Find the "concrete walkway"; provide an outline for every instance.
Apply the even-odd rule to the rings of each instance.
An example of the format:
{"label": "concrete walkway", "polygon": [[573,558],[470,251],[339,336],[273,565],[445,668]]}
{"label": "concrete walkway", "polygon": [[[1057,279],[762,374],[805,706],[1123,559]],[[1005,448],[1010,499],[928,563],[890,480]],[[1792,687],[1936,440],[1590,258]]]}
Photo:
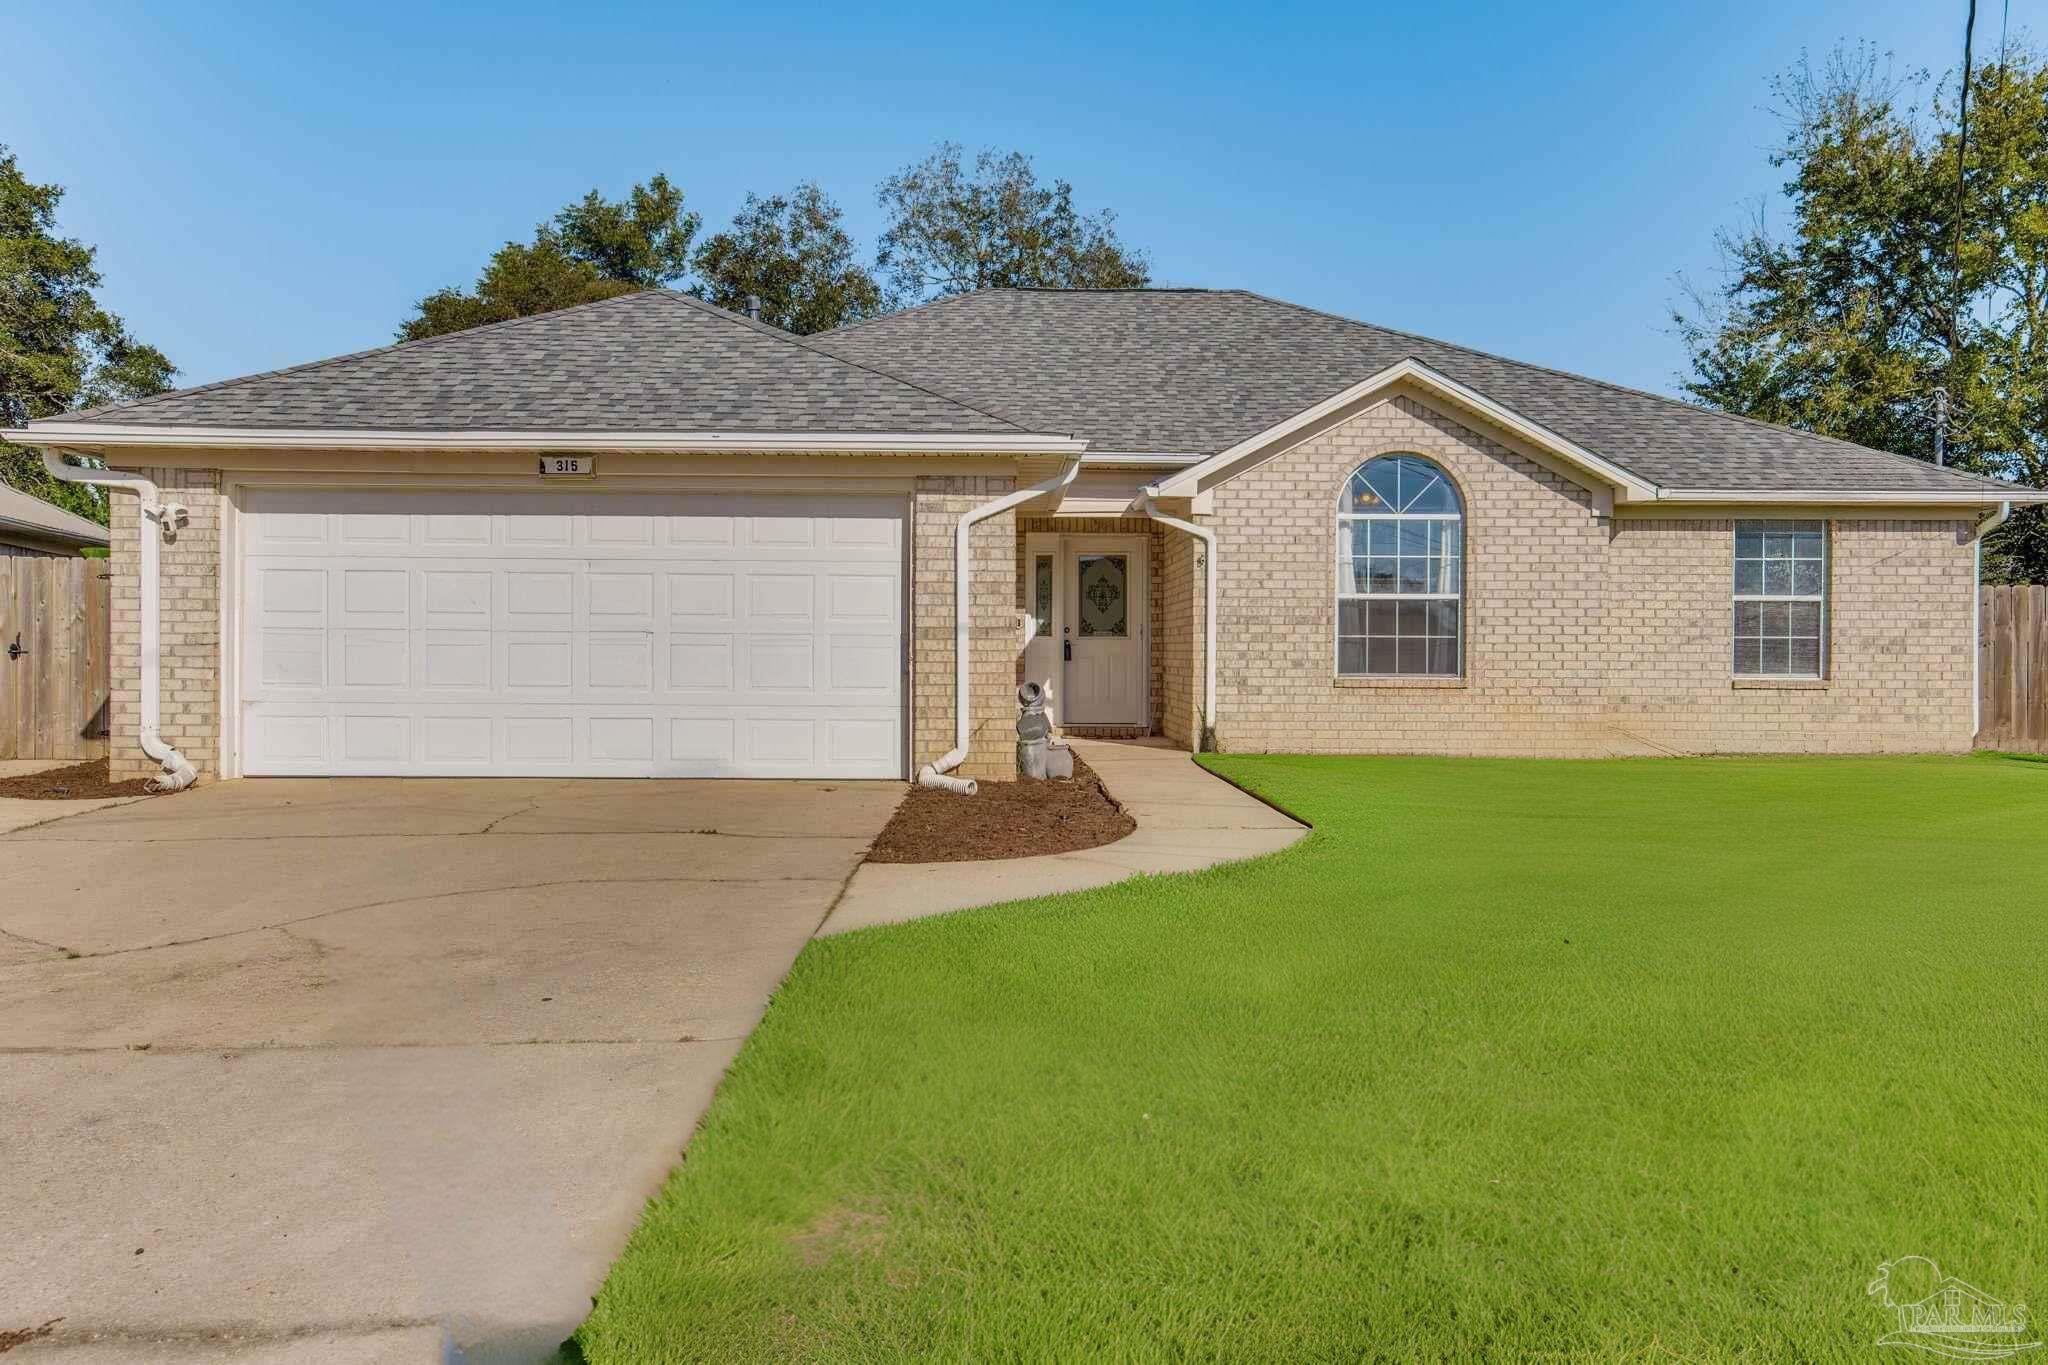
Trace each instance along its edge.
{"label": "concrete walkway", "polygon": [[1188,753],[1157,740],[1074,740],[1070,743],[1138,823],[1137,831],[1115,843],[1082,851],[1019,859],[937,864],[861,864],[819,934],[831,934],[989,904],[1103,887],[1139,874],[1186,872],[1279,851],[1305,836],[1307,828],[1200,768]]}

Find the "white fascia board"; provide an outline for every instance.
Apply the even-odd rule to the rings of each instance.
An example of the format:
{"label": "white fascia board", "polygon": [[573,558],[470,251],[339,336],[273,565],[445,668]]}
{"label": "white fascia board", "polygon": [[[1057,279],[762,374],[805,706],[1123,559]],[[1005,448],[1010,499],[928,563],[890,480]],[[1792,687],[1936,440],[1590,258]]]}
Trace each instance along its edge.
{"label": "white fascia board", "polygon": [[1659,493],[1657,486],[1536,422],[1412,358],[1401,361],[1271,427],[1150,487],[1154,497],[1190,496],[1197,491],[1201,479],[1263,449],[1276,446],[1327,417],[1397,383],[1407,382],[1477,413],[1501,428],[1614,485],[1624,499],[1655,499]]}
{"label": "white fascia board", "polygon": [[1099,466],[1185,467],[1200,463],[1207,457],[1197,453],[1160,453],[1109,451],[1096,451],[1091,449],[1084,458],[1084,467]]}
{"label": "white fascia board", "polygon": [[1087,442],[1074,437],[1039,434],[640,432],[431,431],[348,429],[248,429],[48,422],[0,432],[0,439],[37,446],[350,450],[566,451],[684,453],[720,451],[894,453],[1044,453],[1071,456],[1085,451]]}
{"label": "white fascia board", "polygon": [[1991,506],[2008,501],[2015,503],[2048,503],[2048,490],[2013,485],[2009,491],[1997,488],[1916,491],[1910,490],[1846,490],[1664,489],[1655,501],[1663,503],[1704,504],[1802,504],[1806,505],[1857,504]]}

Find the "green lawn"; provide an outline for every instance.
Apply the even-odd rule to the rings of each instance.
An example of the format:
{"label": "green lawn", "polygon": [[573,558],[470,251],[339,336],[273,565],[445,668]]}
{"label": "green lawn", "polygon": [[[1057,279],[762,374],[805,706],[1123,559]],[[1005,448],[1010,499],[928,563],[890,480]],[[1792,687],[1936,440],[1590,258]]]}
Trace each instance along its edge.
{"label": "green lawn", "polygon": [[1209,765],[1316,825],[1295,850],[1257,862],[833,938],[807,948],[607,1283],[577,1342],[590,1361],[939,1357],[992,1359],[1873,1358],[1887,1318],[1863,1291],[1880,1259],[1917,1253],[1999,1297],[2048,1305],[2048,763],[1978,758],[1558,761],[1223,757]]}

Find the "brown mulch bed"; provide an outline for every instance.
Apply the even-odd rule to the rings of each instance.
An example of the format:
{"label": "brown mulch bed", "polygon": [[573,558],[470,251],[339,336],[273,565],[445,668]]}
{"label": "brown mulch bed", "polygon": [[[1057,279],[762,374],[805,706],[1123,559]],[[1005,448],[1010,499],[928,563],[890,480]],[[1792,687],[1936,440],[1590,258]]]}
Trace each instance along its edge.
{"label": "brown mulch bed", "polygon": [[1106,791],[1098,777],[1076,756],[1074,778],[1065,780],[979,782],[977,795],[969,797],[914,785],[868,855],[868,861],[882,863],[920,863],[976,861],[1040,855],[1094,848],[1125,837],[1137,824]]}
{"label": "brown mulch bed", "polygon": [[20,776],[0,778],[0,797],[39,800],[89,799],[147,794],[146,779],[133,779],[117,782],[108,781],[109,764],[105,758]]}

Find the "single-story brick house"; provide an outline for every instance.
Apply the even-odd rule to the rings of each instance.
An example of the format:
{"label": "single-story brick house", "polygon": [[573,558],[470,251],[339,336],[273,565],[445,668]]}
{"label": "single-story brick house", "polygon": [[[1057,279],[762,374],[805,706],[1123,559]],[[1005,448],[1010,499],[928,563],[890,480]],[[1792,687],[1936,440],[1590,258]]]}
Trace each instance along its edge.
{"label": "single-story brick house", "polygon": [[[1061,725],[1224,749],[1523,754],[1966,749],[1973,741],[1977,543],[2010,507],[2048,494],[1230,290],[992,291],[799,338],[677,293],[654,291],[33,423],[7,437],[141,475],[114,501],[116,735],[160,723],[151,757],[116,744],[116,777],[151,771],[168,743],[200,774],[495,774],[906,777],[929,765],[963,778],[1009,776],[1018,679],[1050,680]],[[160,673],[151,686],[148,632],[160,614]]]}

